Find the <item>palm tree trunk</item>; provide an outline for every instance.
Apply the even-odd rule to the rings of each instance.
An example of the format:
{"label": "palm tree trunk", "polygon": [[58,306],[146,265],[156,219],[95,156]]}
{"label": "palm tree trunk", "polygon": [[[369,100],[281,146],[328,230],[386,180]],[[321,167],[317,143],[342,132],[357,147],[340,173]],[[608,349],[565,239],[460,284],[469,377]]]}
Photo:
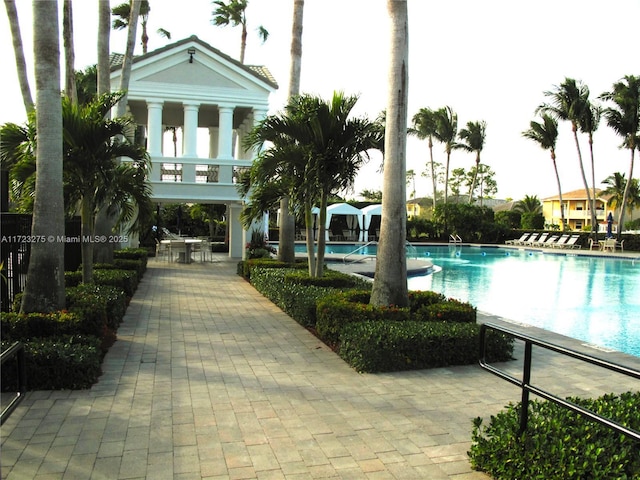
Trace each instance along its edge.
{"label": "palm tree trunk", "polygon": [[[591,194],[589,189],[589,185],[587,180],[584,168],[582,156],[578,138],[577,133],[577,125],[574,123],[572,123],[573,134],[578,154],[580,170],[581,170],[581,174],[585,188],[588,203],[592,212],[592,220],[594,212],[592,208],[593,204],[592,203]],[[595,237],[594,232],[598,232],[595,230],[596,226],[592,224],[591,229],[591,237],[594,238]]]}
{"label": "palm tree trunk", "polygon": [[448,187],[449,181],[450,159],[450,150],[447,149],[447,154],[445,172],[445,178],[444,199],[445,206],[448,202]]}
{"label": "palm tree trunk", "polygon": [[326,227],[328,196],[326,192],[323,192],[320,203],[320,210],[318,224],[319,222],[317,245],[317,256],[314,277],[322,277],[324,269],[324,257],[326,241],[325,237],[326,235]]}
{"label": "palm tree trunk", "polygon": [[596,194],[595,171],[595,165],[593,147],[593,137],[592,133],[589,133],[589,144],[591,165],[591,169],[592,191],[590,207],[592,221],[592,225],[596,227],[596,233],[598,229],[597,226],[596,199]]}
{"label": "palm tree trunk", "polygon": [[624,214],[627,207],[627,202],[629,201],[629,197],[630,193],[633,176],[634,163],[635,151],[634,145],[632,145],[630,149],[631,151],[631,158],[630,163],[629,172],[623,195],[622,204],[619,214],[618,223],[617,236],[617,240],[620,241],[621,239],[622,232],[624,228]]}
{"label": "palm tree trunk", "polygon": [[245,55],[247,35],[246,24],[242,23],[241,44],[240,55],[240,63],[244,64]]}
{"label": "palm tree trunk", "polygon": [[135,46],[137,26],[140,8],[142,0],[132,0],[132,2],[128,24],[127,44],[121,71],[121,74],[119,90],[125,92],[117,107],[117,117],[125,116],[127,103],[127,95],[126,93],[128,89],[131,71],[131,67]]}
{"label": "palm tree trunk", "polygon": [[81,246],[82,268],[82,282],[86,284],[93,282],[93,244],[91,241],[94,233],[93,222],[93,211],[90,200],[87,195],[84,195],[81,200],[81,235],[82,241]]}
{"label": "palm tree trunk", "polygon": [[[294,0],[291,47],[291,62],[290,69],[288,98],[290,99],[299,94],[301,74],[302,40],[303,16],[304,0]],[[278,253],[278,259],[283,262],[292,263],[295,261],[295,217],[291,215],[289,205],[290,201],[289,197],[283,197],[280,202],[279,248]]]}
{"label": "palm tree trunk", "polygon": [[12,37],[16,67],[21,92],[26,113],[29,114],[35,108],[29,85],[26,64],[20,30],[17,10],[15,4],[15,0],[5,0],[5,5],[10,26]]}
{"label": "palm tree trunk", "polygon": [[562,223],[561,228],[565,232],[566,226],[563,201],[562,194],[561,184],[556,162],[555,150],[552,147],[551,152],[551,157],[553,164],[556,177],[557,185],[559,194],[559,198],[561,215],[561,221]]}
{"label": "palm tree trunk", "polygon": [[65,56],[65,93],[71,100],[75,105],[78,101],[75,77],[75,57],[73,37],[73,21],[72,0],[64,0],[63,7],[63,40]]}
{"label": "palm tree trunk", "polygon": [[313,220],[312,205],[306,201],[304,208],[305,225],[306,233],[306,241],[308,264],[308,268],[309,276],[313,276],[315,272],[315,250],[314,241]]}
{"label": "palm tree trunk", "polygon": [[60,96],[60,59],[58,9],[57,1],[33,2],[33,19],[36,91],[36,126],[38,134],[36,157],[36,165],[37,171],[31,235],[35,238],[43,238],[42,242],[32,243],[26,283],[22,300],[21,309],[22,313],[55,311],[64,308],[65,302],[64,277],[64,243],[58,240],[64,237],[64,217],[62,151],[62,108]]}
{"label": "palm tree trunk", "polygon": [[480,159],[479,152],[476,156],[476,167],[469,192],[469,204],[473,203],[472,202],[472,198],[476,185],[478,173],[479,171]]}
{"label": "palm tree trunk", "polygon": [[97,51],[98,62],[97,65],[97,94],[100,95],[110,92],[109,54],[110,54],[109,38],[110,34],[110,5],[109,0],[99,0],[99,17],[98,28]]}
{"label": "palm tree trunk", "polygon": [[406,152],[408,85],[408,21],[407,0],[386,0],[391,26],[391,46],[388,82],[389,87],[386,114],[385,147],[385,165],[383,177],[383,193],[380,240],[376,260],[376,268],[370,302],[374,305],[395,305],[403,307],[408,305],[408,293],[405,245],[406,239],[406,190],[405,186],[406,168]]}
{"label": "palm tree trunk", "polygon": [[430,160],[431,170],[433,198],[432,205],[435,210],[436,205],[437,185],[433,155],[433,143],[431,137],[429,137],[429,144]]}

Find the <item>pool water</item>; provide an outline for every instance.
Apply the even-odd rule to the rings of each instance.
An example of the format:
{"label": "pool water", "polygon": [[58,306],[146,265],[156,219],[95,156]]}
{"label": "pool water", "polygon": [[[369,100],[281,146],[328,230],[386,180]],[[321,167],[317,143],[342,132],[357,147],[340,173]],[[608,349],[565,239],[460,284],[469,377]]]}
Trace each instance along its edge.
{"label": "pool water", "polygon": [[[640,260],[578,255],[565,252],[541,252],[491,247],[443,246],[414,246],[407,249],[407,257],[429,258],[437,268],[433,274],[408,278],[409,290],[431,290],[472,304],[481,311],[562,334],[592,344],[631,354],[640,357]],[[347,253],[354,250],[354,245],[327,245],[327,253]],[[359,253],[375,254],[375,246]]]}

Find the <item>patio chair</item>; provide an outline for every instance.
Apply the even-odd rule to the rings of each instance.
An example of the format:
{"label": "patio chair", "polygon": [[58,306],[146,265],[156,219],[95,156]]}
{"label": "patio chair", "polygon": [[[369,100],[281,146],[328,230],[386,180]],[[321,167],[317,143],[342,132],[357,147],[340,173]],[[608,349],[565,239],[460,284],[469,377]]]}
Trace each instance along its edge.
{"label": "patio chair", "polygon": [[606,251],[608,250],[612,252],[613,254],[616,250],[616,245],[617,243],[615,238],[611,238],[609,239],[605,239],[604,243],[602,243],[602,251]]}
{"label": "patio chair", "polygon": [[529,241],[525,242],[525,245],[530,246],[537,246],[548,238],[549,234],[550,233],[544,233],[544,232],[538,236],[534,239],[530,239]]}
{"label": "patio chair", "polygon": [[565,243],[561,244],[557,244],[558,249],[559,248],[566,249],[581,249],[581,245],[576,242],[580,239],[580,235],[572,235]]}
{"label": "patio chair", "polygon": [[160,261],[161,257],[164,257],[168,262],[169,260],[169,244],[165,243],[161,243],[158,239],[155,239],[156,243],[155,257],[156,261]]}
{"label": "patio chair", "polygon": [[548,235],[546,239],[542,241],[536,243],[535,246],[540,247],[548,248],[551,247],[558,241],[559,237],[558,235]]}
{"label": "patio chair", "polygon": [[526,240],[531,234],[532,233],[527,232],[525,233],[523,233],[520,238],[516,239],[509,240],[505,241],[505,244],[512,245],[517,245]]}
{"label": "patio chair", "polygon": [[553,248],[563,248],[563,247],[570,238],[570,234],[564,234],[560,236],[560,238],[554,244],[550,245]]}

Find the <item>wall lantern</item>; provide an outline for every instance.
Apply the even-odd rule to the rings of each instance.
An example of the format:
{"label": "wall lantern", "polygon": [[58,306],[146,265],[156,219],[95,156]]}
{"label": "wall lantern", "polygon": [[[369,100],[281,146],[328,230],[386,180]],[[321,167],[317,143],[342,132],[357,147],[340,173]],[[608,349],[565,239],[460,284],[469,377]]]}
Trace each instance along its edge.
{"label": "wall lantern", "polygon": [[189,63],[193,63],[193,56],[195,55],[196,51],[197,50],[193,47],[189,47],[191,48],[188,48],[187,53],[188,53],[190,57],[189,59]]}

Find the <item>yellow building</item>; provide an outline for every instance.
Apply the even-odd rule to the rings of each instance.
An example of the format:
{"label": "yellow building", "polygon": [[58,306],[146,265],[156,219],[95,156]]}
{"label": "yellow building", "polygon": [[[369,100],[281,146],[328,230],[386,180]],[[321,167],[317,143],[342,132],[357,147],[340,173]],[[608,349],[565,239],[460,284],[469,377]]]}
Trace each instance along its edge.
{"label": "yellow building", "polygon": [[[587,190],[582,189],[562,193],[562,196],[565,219],[570,230],[583,230],[585,226],[591,226],[591,213],[586,191]],[[559,195],[542,199],[543,211],[545,223],[550,224],[561,225],[561,213]],[[606,218],[609,212],[606,206],[610,196],[601,194],[602,190],[596,189],[596,219],[599,224],[604,224],[606,229]],[[615,218],[615,213],[611,210]]]}
{"label": "yellow building", "polygon": [[417,217],[420,216],[421,211],[421,207],[417,200],[411,200],[406,203],[406,206],[407,218]]}

